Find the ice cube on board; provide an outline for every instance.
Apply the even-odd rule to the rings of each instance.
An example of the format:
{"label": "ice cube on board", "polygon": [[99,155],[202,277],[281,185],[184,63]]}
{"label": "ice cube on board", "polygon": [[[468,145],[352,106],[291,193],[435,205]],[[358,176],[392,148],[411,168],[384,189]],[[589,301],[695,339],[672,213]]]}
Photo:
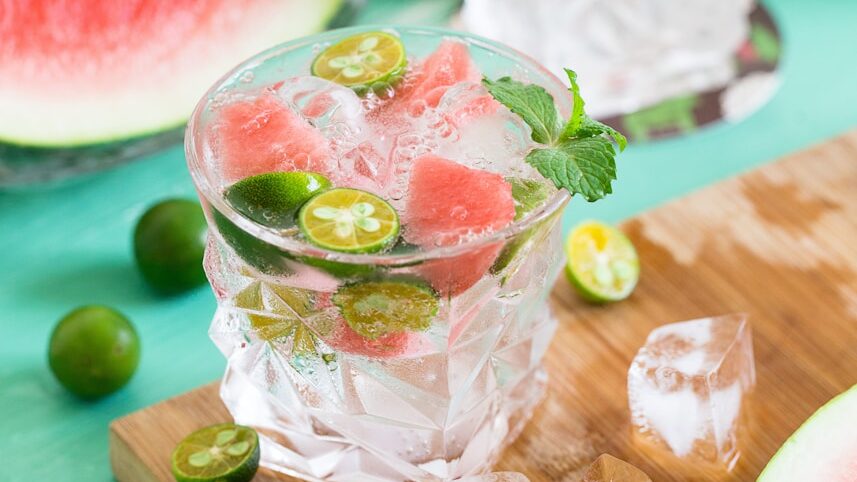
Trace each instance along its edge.
{"label": "ice cube on board", "polygon": [[743,429],[747,398],[755,383],[755,374],[751,330],[745,314],[733,314],[664,325],[652,331],[632,362],[628,375],[628,396],[635,439],[642,445],[692,463],[707,463],[730,470],[740,457],[739,436]]}

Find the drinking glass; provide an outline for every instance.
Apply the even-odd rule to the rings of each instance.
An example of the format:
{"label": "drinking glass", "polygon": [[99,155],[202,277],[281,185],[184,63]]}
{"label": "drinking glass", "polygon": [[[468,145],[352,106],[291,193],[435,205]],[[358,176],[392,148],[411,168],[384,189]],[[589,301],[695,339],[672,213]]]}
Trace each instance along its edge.
{"label": "drinking glass", "polygon": [[[546,377],[541,362],[557,325],[545,300],[563,261],[558,219],[570,196],[559,190],[542,206],[500,231],[455,245],[401,253],[367,254],[336,253],[302,243],[286,232],[263,226],[243,217],[223,199],[225,184],[214,167],[211,130],[219,107],[231,99],[254,92],[290,76],[308,74],[310,61],[326,46],[355,33],[382,28],[400,36],[410,56],[423,59],[446,37],[465,42],[482,73],[491,79],[507,75],[543,86],[554,97],[561,115],[568,116],[572,102],[565,85],[530,58],[510,48],[479,37],[437,28],[415,27],[363,27],[336,30],[283,44],[247,60],[217,82],[200,102],[187,128],[186,147],[187,161],[210,227],[204,265],[218,304],[209,335],[229,361],[219,394],[237,423],[256,427],[262,439],[262,466],[308,480],[452,480],[489,471],[503,449],[519,434],[544,392]],[[432,279],[440,295],[437,313],[427,330],[394,332],[374,339],[363,338],[345,324],[332,298],[340,286],[370,279]]]}

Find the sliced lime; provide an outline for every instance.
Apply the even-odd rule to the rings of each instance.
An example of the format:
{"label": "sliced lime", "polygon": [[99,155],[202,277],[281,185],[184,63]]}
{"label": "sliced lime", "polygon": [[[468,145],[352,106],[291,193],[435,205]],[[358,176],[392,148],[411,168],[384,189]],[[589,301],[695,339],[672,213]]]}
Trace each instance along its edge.
{"label": "sliced lime", "polygon": [[404,47],[400,39],[388,32],[372,31],[352,35],[327,48],[319,54],[313,62],[311,68],[311,74],[351,88],[360,93],[370,90],[381,90],[395,83],[405,71],[407,60]]}
{"label": "sliced lime", "polygon": [[250,482],[258,469],[260,454],[258,435],[253,428],[227,423],[207,427],[194,432],[179,442],[172,454],[172,472],[178,482]]}
{"label": "sliced lime", "polygon": [[438,309],[438,297],[434,290],[423,282],[415,281],[384,280],[363,282],[345,285],[334,294],[333,301],[352,330],[365,338],[373,340],[388,334],[409,331],[425,331],[429,326]]}
{"label": "sliced lime", "polygon": [[274,172],[261,174],[242,179],[225,190],[225,197],[233,207],[246,217],[265,226],[282,229],[294,226],[296,214],[302,205],[320,191],[331,187],[330,181],[323,175],[311,172],[293,171],[295,172]]}
{"label": "sliced lime", "polygon": [[335,251],[355,253],[370,253],[382,250],[397,238],[399,231],[399,221],[397,213],[391,205],[374,194],[350,188],[336,188],[322,193],[314,197],[301,208],[298,217],[299,228],[308,241],[320,247]]}
{"label": "sliced lime", "polygon": [[[515,202],[515,221],[519,220],[530,212],[543,205],[556,191],[550,184],[536,180],[519,178],[506,178],[512,187],[512,195]],[[493,264],[490,270],[491,274],[498,274],[511,264],[531,241],[535,240],[535,235],[544,231],[543,226],[553,226],[553,218],[549,218],[520,233],[513,239],[509,240]]]}
{"label": "sliced lime", "polygon": [[259,338],[266,341],[291,341],[293,354],[316,354],[317,337],[303,321],[312,314],[312,296],[309,291],[282,285],[260,281],[254,281],[234,296],[234,302],[236,307],[248,310],[248,318],[253,329]]}
{"label": "sliced lime", "polygon": [[572,284],[585,299],[595,302],[606,302],[622,300],[628,297],[635,287],[639,278],[639,262],[637,254],[631,241],[619,230],[609,225],[595,221],[587,221],[576,226],[568,237],[565,248],[568,260],[566,270],[568,278]]}

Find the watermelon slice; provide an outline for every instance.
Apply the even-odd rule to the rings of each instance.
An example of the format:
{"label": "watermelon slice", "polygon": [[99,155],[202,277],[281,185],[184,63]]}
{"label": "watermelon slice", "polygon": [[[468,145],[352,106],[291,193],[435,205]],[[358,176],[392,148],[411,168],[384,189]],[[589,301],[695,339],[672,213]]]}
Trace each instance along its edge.
{"label": "watermelon slice", "polygon": [[327,164],[330,157],[329,142],[321,133],[272,94],[263,94],[252,100],[242,100],[223,106],[218,113],[218,118],[210,135],[216,156],[219,160],[222,177],[228,182],[259,174],[278,171],[311,171],[327,175],[329,170]]}
{"label": "watermelon slice", "polygon": [[[204,91],[229,69],[247,57],[283,41],[323,30],[344,0],[175,0],[168,2],[145,0],[67,0],[63,1],[35,0],[27,2],[5,2],[0,25],[0,71],[0,158],[5,164],[16,163],[26,170],[28,163],[49,162],[67,170],[86,161],[86,166],[138,156],[180,139],[181,128]],[[169,133],[149,142],[153,133]]]}
{"label": "watermelon slice", "polygon": [[[404,239],[410,243],[426,248],[454,245],[469,237],[487,234],[502,229],[511,223],[515,216],[515,205],[510,184],[501,175],[466,167],[449,160],[432,155],[425,155],[414,161],[403,218],[405,223]],[[478,249],[450,258],[433,260],[419,267],[421,273],[440,294],[454,296],[466,290],[480,279],[488,270],[502,247],[502,243],[491,243]]]}
{"label": "watermelon slice", "polygon": [[774,456],[759,477],[757,482],[807,482],[811,481],[838,482],[857,482],[857,433],[854,429],[854,421],[857,417],[857,384],[855,386],[828,402],[814,414],[791,436]]}
{"label": "watermelon slice", "polygon": [[435,52],[424,60],[417,70],[412,89],[408,96],[411,101],[422,100],[430,107],[436,107],[444,93],[451,87],[460,82],[480,83],[481,79],[481,74],[469,53],[467,45],[459,41],[451,40],[443,40]]}

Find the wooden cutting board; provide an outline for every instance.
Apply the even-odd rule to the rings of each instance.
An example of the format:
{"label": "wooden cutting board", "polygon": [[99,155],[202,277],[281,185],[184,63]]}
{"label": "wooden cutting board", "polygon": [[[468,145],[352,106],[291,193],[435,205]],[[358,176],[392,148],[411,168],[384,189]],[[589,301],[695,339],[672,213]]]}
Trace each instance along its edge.
{"label": "wooden cutting board", "polygon": [[[524,472],[532,481],[579,481],[584,468],[599,454],[607,452],[639,466],[656,481],[711,480],[715,474],[675,474],[631,445],[625,384],[628,365],[652,328],[665,323],[738,311],[749,312],[754,336],[758,383],[750,413],[755,424],[744,442],[743,457],[728,480],[753,481],[779,446],[811,413],[831,397],[857,382],[857,131],[738,177],[718,184],[634,218],[621,226],[638,248],[642,264],[641,282],[630,300],[607,306],[590,306],[580,301],[563,278],[556,283],[551,302],[561,324],[546,359],[551,380],[549,394],[520,438],[505,452],[498,469]],[[117,420],[110,427],[111,461],[119,482],[170,481],[169,454],[178,440],[195,428],[230,419],[219,398],[214,383]],[[262,470],[255,480],[263,482],[290,480]],[[687,169],[694,169],[693,159],[687,160]]]}

